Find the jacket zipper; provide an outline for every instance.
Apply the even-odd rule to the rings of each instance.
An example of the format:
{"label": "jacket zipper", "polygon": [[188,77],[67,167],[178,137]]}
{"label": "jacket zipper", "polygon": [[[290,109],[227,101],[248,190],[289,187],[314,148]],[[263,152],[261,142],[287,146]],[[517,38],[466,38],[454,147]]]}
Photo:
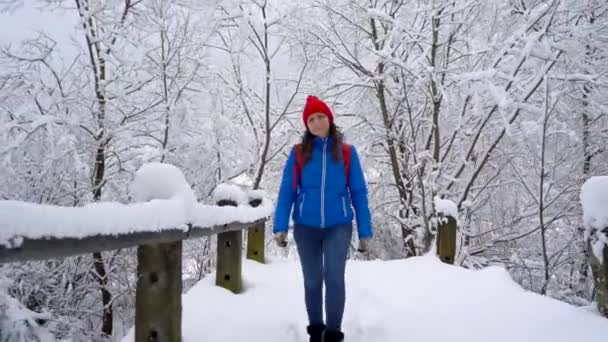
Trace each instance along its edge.
{"label": "jacket zipper", "polygon": [[299,209],[300,215],[302,218],[303,214],[303,206],[305,199],[305,193],[302,193],[302,199],[300,203],[300,207]]}
{"label": "jacket zipper", "polygon": [[323,148],[323,161],[322,166],[323,164],[322,175],[321,196],[321,228],[325,228],[325,216],[324,212],[325,204],[325,191],[326,169],[326,156],[327,138],[323,138],[324,143]]}
{"label": "jacket zipper", "polygon": [[343,209],[344,216],[346,219],[347,215],[346,206],[346,202],[344,197],[342,197],[342,201]]}

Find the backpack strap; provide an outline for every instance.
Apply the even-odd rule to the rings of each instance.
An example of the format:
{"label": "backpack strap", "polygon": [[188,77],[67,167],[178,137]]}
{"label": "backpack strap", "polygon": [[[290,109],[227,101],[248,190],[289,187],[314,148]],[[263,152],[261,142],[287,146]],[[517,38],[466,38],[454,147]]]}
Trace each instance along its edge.
{"label": "backpack strap", "polygon": [[[295,165],[293,170],[292,185],[294,190],[296,190],[301,182],[303,166],[303,155],[302,148],[301,144],[294,145],[295,159]],[[343,143],[341,147],[343,158],[345,172],[346,184],[349,187],[350,164],[351,160],[351,145]]]}
{"label": "backpack strap", "polygon": [[346,184],[348,188],[349,185],[350,166],[351,158],[351,145],[344,143],[343,143],[341,147],[342,147],[342,151],[344,164],[346,180]]}

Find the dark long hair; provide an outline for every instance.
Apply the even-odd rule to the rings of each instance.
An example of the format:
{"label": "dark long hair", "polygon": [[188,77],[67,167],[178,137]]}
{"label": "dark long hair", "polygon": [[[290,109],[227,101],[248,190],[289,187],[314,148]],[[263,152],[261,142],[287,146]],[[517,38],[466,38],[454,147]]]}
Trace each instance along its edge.
{"label": "dark long hair", "polygon": [[[330,121],[329,135],[332,139],[331,151],[333,160],[338,161],[342,160],[341,148],[343,141],[343,135],[334,123]],[[313,149],[313,140],[317,137],[307,129],[302,137],[301,146],[302,150],[303,162],[304,166],[312,157]]]}

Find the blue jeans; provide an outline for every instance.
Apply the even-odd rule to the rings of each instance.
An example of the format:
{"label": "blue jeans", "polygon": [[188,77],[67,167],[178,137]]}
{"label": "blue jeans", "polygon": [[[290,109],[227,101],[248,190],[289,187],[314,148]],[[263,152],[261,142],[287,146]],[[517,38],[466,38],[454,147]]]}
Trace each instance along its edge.
{"label": "blue jeans", "polygon": [[294,237],[299,255],[303,273],[305,293],[305,303],[310,324],[323,324],[323,281],[325,285],[325,306],[327,322],[327,328],[333,330],[340,330],[345,306],[345,267],[353,229],[352,224],[344,224],[324,229],[296,225],[294,229]]}

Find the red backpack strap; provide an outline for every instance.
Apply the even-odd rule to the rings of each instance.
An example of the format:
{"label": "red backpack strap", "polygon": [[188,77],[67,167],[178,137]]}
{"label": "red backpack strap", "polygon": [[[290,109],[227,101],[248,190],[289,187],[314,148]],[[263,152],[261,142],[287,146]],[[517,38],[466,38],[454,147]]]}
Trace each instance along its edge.
{"label": "red backpack strap", "polygon": [[301,144],[296,144],[295,146],[294,144],[295,160],[295,165],[293,170],[292,185],[294,190],[297,190],[298,186],[301,182],[301,178],[303,165],[303,157]]}
{"label": "red backpack strap", "polygon": [[350,168],[351,156],[351,145],[344,143],[342,145],[342,151],[344,163],[346,180],[346,184],[348,187],[349,183]]}

